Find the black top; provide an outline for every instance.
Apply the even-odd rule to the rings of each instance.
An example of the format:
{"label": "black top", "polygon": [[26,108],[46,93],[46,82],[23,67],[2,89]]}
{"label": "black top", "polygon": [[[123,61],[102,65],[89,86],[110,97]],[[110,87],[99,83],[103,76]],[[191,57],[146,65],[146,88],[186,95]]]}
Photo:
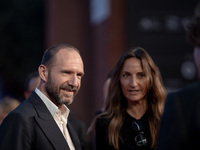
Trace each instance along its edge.
{"label": "black top", "polygon": [[[151,150],[150,146],[151,144],[151,139],[149,125],[146,113],[141,119],[137,120],[131,116],[127,113],[126,112],[125,118],[123,122],[124,122],[123,124],[120,132],[119,143],[120,150]],[[96,150],[115,150],[115,148],[114,147],[109,145],[108,142],[108,127],[110,120],[107,120],[103,118],[98,118],[96,124]],[[134,125],[132,125],[134,121],[139,125],[141,133],[142,132],[143,132],[147,142],[146,146],[137,146],[135,141],[135,137],[139,134],[139,131],[135,130],[132,126]],[[136,126],[135,126],[136,128],[138,127]]]}

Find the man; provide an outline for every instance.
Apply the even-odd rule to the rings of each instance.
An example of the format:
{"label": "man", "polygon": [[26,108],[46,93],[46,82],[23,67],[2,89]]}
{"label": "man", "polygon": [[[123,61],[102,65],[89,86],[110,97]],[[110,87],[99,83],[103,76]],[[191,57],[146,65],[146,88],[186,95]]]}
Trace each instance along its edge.
{"label": "man", "polygon": [[40,78],[40,84],[38,88],[31,94],[27,100],[26,100],[6,117],[0,127],[0,149],[5,150],[75,150],[81,150],[81,147],[79,139],[71,124],[67,119],[69,114],[69,110],[66,106],[72,103],[74,98],[81,86],[81,80],[84,74],[84,69],[83,62],[78,50],[74,47],[70,45],[62,44],[58,44],[60,45],[55,45],[45,51],[42,59],[41,64],[38,69],[39,74]]}
{"label": "man", "polygon": [[[187,87],[177,92],[171,93],[167,96],[165,108],[163,116],[161,123],[160,133],[158,137],[158,145],[157,150],[187,150],[191,149],[198,150],[200,149],[200,96],[200,83],[195,83],[195,84]],[[197,68],[198,72],[198,76],[200,79],[200,21],[200,5],[198,5],[196,9],[196,14],[192,21],[188,27],[188,38],[194,45],[194,58]]]}
{"label": "man", "polygon": [[[71,112],[71,110],[68,117],[68,119],[72,125],[72,126],[76,132],[79,138],[82,150],[88,150],[89,148],[89,147],[86,135],[86,129],[85,124],[81,121],[73,117],[72,118]],[[24,91],[24,96],[26,100],[35,89],[36,88],[39,86],[40,82],[40,77],[38,73],[39,72],[33,72],[29,74],[25,82]]]}

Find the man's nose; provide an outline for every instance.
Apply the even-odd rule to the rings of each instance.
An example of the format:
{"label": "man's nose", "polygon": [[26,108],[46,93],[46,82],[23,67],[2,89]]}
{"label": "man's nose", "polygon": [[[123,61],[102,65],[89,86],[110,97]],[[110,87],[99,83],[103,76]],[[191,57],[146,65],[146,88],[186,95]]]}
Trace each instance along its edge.
{"label": "man's nose", "polygon": [[70,76],[69,82],[68,80],[68,85],[69,83],[72,87],[73,86],[77,87],[78,85],[78,80],[77,75],[73,74]]}

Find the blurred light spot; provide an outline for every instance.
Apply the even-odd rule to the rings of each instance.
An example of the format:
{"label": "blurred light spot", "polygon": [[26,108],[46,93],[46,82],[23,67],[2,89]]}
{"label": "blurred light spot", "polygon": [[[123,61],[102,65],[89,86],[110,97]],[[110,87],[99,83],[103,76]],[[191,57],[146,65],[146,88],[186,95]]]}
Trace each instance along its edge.
{"label": "blurred light spot", "polygon": [[171,32],[175,32],[180,29],[180,25],[179,20],[180,20],[178,16],[170,15],[172,16],[167,16],[165,22],[166,29]]}
{"label": "blurred light spot", "polygon": [[139,23],[139,26],[141,30],[145,32],[154,31],[160,31],[161,29],[161,24],[157,19],[153,18],[144,17],[142,18],[141,19]]}
{"label": "blurred light spot", "polygon": [[190,61],[186,61],[182,63],[184,64],[181,65],[181,73],[184,78],[190,80],[194,79],[196,75],[196,68],[194,63]]}
{"label": "blurred light spot", "polygon": [[100,24],[101,23],[107,19],[110,15],[110,0],[90,0],[90,20],[91,24],[96,25]]}

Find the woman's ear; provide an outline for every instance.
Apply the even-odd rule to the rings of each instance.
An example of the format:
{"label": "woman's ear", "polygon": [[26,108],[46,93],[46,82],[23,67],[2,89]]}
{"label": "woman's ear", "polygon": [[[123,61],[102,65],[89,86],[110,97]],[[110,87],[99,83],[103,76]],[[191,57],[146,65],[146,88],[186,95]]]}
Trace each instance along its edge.
{"label": "woman's ear", "polygon": [[39,75],[42,80],[46,82],[48,78],[48,70],[45,65],[40,65],[38,68]]}

